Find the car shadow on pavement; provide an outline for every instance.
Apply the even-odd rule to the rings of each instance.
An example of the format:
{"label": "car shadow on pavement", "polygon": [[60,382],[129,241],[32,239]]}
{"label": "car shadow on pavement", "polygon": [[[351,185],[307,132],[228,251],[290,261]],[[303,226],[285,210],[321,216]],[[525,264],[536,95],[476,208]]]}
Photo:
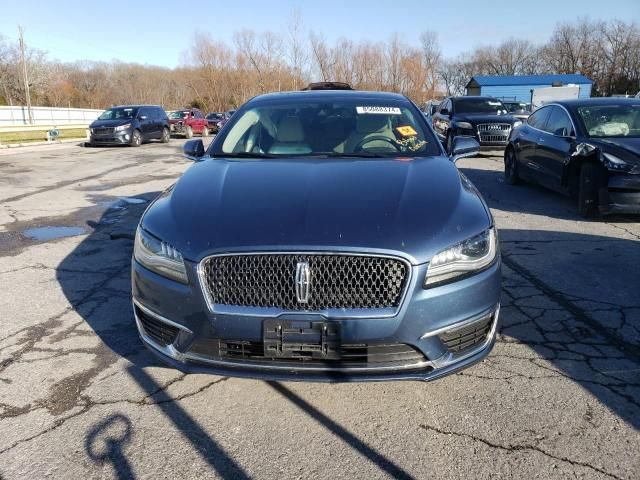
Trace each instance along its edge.
{"label": "car shadow on pavement", "polygon": [[[128,361],[125,371],[145,393],[145,399],[153,399],[145,405],[156,407],[165,416],[221,478],[238,479],[249,479],[248,475],[203,428],[165,390],[144,368],[162,366],[155,357],[141,344],[132,313],[130,291],[130,262],[136,225],[147,205],[160,192],[150,192],[136,197],[128,197],[128,202],[117,202],[103,214],[98,222],[89,222],[93,232],[58,265],[56,273],[57,279],[68,301],[99,337],[107,353],[100,348],[95,351],[99,368],[91,368],[95,375],[78,388],[78,399],[82,389],[88,387],[92,379],[104,369],[123,357]],[[135,433],[135,428],[128,417],[117,413],[93,425],[85,436],[85,450],[89,459],[98,464],[111,464],[118,479],[135,478],[132,467],[123,451]]]}
{"label": "car shadow on pavement", "polygon": [[[533,214],[557,219],[580,220],[585,221],[585,219],[579,216],[577,209],[577,200],[566,195],[532,183],[522,182],[517,185],[510,185],[505,182],[503,170],[499,170],[471,168],[460,166],[460,170],[480,191],[490,207],[507,212]],[[621,223],[635,223],[639,221],[638,216],[616,214],[602,217],[596,217],[592,221],[601,221]],[[486,162],[494,162],[488,158]]]}
{"label": "car shadow on pavement", "polygon": [[399,466],[364,442],[332,419],[321,412],[308,402],[296,394],[280,382],[267,382],[273,389],[331,432],[335,436],[341,439],[341,440],[377,466],[391,478],[398,479],[412,479],[413,477]]}
{"label": "car shadow on pavement", "polygon": [[[577,275],[575,251],[583,250],[582,265],[592,262],[594,275],[605,264],[612,251],[631,253],[633,259],[640,259],[640,242],[589,235],[549,231],[535,231],[535,242],[513,240],[523,231],[501,230],[501,237],[513,239],[503,243],[504,268],[502,326],[498,342],[523,344],[537,353],[528,360],[553,375],[564,377],[580,385],[618,416],[636,428],[640,428],[640,376],[640,349],[636,348],[638,321],[633,325],[625,317],[640,308],[630,291],[622,301],[596,299],[598,317],[588,307],[588,292],[580,295],[558,289],[555,282],[542,281],[536,269],[545,263],[540,261],[552,249],[554,258],[545,265],[562,275]],[[159,362],[140,342],[132,313],[130,293],[130,262],[136,225],[145,208],[158,192],[138,195],[145,203],[131,203],[105,212],[99,222],[92,224],[94,230],[57,266],[57,279],[69,303],[101,340],[101,347],[108,352],[96,374],[123,358],[129,362],[125,370],[157,408],[166,417],[219,476],[226,478],[249,478],[242,468],[179,403],[172,398],[145,367],[160,366]],[[122,479],[133,473],[123,451],[135,431],[126,417],[116,415],[93,425],[85,437],[86,454],[97,462],[111,462]],[[410,478],[409,474],[282,384],[271,382],[271,387],[359,453],[396,478]],[[511,371],[509,354],[500,359],[494,350],[486,362],[490,367],[509,375],[520,375],[515,368]],[[120,436],[104,438],[103,432],[115,425],[120,428]],[[91,382],[79,386],[77,397],[82,398],[84,390]],[[568,249],[554,247],[570,243],[576,246]],[[101,448],[95,447],[98,439],[103,439]],[[628,338],[620,332],[630,332]]]}

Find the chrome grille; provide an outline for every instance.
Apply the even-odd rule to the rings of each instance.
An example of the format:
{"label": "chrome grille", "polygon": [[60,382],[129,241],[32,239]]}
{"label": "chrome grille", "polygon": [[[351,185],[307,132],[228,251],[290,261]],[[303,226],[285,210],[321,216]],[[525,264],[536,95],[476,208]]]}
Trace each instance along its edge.
{"label": "chrome grille", "polygon": [[[296,311],[317,311],[331,309],[387,308],[399,306],[408,280],[409,266],[402,260],[386,257],[330,254],[270,254],[215,255],[204,260],[201,268],[202,280],[213,304],[252,307],[268,307]],[[306,302],[298,301],[295,280],[297,265],[306,261],[311,272],[309,294]]]}
{"label": "chrome grille", "polygon": [[511,125],[504,123],[491,123],[487,124],[477,124],[478,133],[481,142],[494,143],[506,143],[511,129]]}

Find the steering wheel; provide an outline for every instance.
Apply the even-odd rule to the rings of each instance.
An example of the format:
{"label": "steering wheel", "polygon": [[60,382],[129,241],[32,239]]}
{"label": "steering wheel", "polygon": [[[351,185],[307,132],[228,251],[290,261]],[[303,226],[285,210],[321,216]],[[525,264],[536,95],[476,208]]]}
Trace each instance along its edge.
{"label": "steering wheel", "polygon": [[399,151],[397,144],[396,145],[395,140],[383,135],[377,135],[365,138],[356,145],[353,150],[355,152],[359,152],[363,150],[363,146],[374,141],[381,141],[389,144],[394,147],[395,151]]}

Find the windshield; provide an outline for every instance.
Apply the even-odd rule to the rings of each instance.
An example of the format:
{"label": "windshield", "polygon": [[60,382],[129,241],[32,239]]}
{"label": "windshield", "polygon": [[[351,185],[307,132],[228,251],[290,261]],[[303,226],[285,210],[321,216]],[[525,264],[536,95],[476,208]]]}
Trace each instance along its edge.
{"label": "windshield", "polygon": [[223,114],[219,113],[212,113],[206,116],[208,117],[205,117],[209,120],[219,120],[223,118],[224,116]]}
{"label": "windshield", "polygon": [[170,113],[169,113],[168,117],[171,119],[182,119],[188,116],[189,111],[175,111]]}
{"label": "windshield", "polygon": [[522,102],[502,102],[505,106],[509,113],[516,112],[526,112],[530,110],[529,108],[529,104]]}
{"label": "windshield", "polygon": [[139,108],[133,107],[118,107],[105,110],[98,118],[100,120],[109,120],[132,119],[136,117]]}
{"label": "windshield", "polygon": [[340,100],[325,102],[307,102],[301,97],[267,103],[257,102],[256,106],[241,110],[232,118],[233,125],[223,133],[223,137],[216,139],[212,148],[212,155],[239,156],[320,156],[337,157],[342,156],[383,157],[432,156],[441,154],[437,144],[429,131],[423,128],[422,115],[404,102],[386,102],[357,99]]}
{"label": "windshield", "polygon": [[587,133],[591,137],[640,137],[640,103],[632,104],[593,105],[578,107],[577,111]]}
{"label": "windshield", "polygon": [[466,98],[462,97],[460,98],[454,99],[454,109],[455,113],[482,114],[494,114],[499,115],[507,113],[507,109],[500,100],[495,99],[477,98]]}

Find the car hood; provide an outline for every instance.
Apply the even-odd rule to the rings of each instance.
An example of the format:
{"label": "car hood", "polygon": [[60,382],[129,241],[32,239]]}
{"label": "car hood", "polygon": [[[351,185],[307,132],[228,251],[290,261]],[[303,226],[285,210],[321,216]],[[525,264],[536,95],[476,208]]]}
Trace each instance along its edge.
{"label": "car hood", "polygon": [[461,121],[468,122],[475,126],[475,125],[483,123],[507,123],[512,124],[517,120],[511,115],[500,115],[478,114],[454,114],[454,121],[461,122]]}
{"label": "car hood", "polygon": [[488,209],[476,189],[445,156],[413,159],[298,159],[239,160],[208,159],[195,164],[148,209],[142,221],[143,228],[174,246],[189,260],[198,261],[208,254],[234,251],[315,250],[391,253],[405,256],[412,263],[424,263],[440,250],[483,231],[492,224]]}
{"label": "car hood", "polygon": [[90,128],[98,128],[111,127],[115,127],[131,123],[133,122],[133,119],[115,119],[111,120],[96,120],[90,124]]}
{"label": "car hood", "polygon": [[590,138],[589,143],[599,147],[604,151],[616,155],[625,160],[640,164],[640,138],[635,138],[631,137],[627,138],[623,137],[618,137],[616,138]]}

